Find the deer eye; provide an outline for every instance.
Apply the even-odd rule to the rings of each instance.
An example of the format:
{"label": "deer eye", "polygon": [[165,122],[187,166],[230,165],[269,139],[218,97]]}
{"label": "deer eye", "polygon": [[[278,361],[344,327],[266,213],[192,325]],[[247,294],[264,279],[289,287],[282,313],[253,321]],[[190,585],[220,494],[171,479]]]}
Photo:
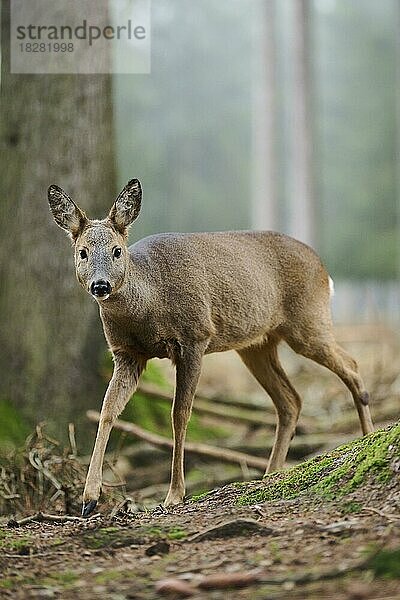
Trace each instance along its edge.
{"label": "deer eye", "polygon": [[120,258],[120,257],[122,253],[122,249],[119,247],[115,247],[113,250],[113,256],[116,258]]}
{"label": "deer eye", "polygon": [[86,250],[85,249],[81,249],[79,252],[80,256],[80,258],[84,260],[85,259],[87,259],[88,255]]}

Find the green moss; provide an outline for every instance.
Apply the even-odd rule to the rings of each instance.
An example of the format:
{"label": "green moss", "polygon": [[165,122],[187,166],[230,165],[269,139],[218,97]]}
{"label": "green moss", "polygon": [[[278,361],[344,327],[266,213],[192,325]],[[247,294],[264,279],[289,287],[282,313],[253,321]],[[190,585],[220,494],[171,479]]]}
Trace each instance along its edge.
{"label": "green moss", "polygon": [[245,482],[241,481],[239,482],[233,482],[231,485],[236,488],[240,488],[244,487],[248,485],[248,482]]}
{"label": "green moss", "polygon": [[386,482],[394,475],[389,463],[396,457],[400,456],[400,423],[381,430],[342,446],[327,454],[316,457],[286,471],[273,473],[265,477],[263,481],[257,486],[252,485],[248,492],[241,495],[237,502],[240,506],[281,499],[293,499],[305,491],[329,499],[339,498],[353,491],[365,482],[367,477],[373,477],[382,483]]}
{"label": "green moss", "polygon": [[[192,502],[200,502],[208,499],[208,496],[214,492],[213,488],[210,490],[205,490],[204,492],[200,492],[190,497],[189,501]],[[231,486],[235,488],[240,488],[249,486],[249,482],[245,482],[241,481],[239,482],[233,482],[229,484]]]}
{"label": "green moss", "polygon": [[376,554],[371,560],[367,567],[374,571],[375,576],[390,579],[400,579],[400,547],[396,549],[383,549]]}
{"label": "green moss", "polygon": [[271,541],[269,544],[269,550],[274,563],[280,563],[282,562],[282,558],[280,549],[276,541]]}
{"label": "green moss", "polygon": [[42,585],[42,580],[34,576],[30,576],[18,575],[14,578],[10,578],[11,586],[11,587],[16,588],[14,587],[20,588],[20,586],[25,585],[30,585],[28,586],[35,585]]}
{"label": "green moss", "polygon": [[[25,549],[27,554],[29,553],[31,548],[34,548],[34,539],[30,534],[20,535],[13,529],[4,529],[0,529],[0,550],[12,553],[24,553]],[[49,543],[51,547],[64,544],[66,541],[61,538],[56,538]]]}
{"label": "green moss", "polygon": [[157,536],[161,536],[162,534],[162,529],[158,527],[149,527],[147,530],[149,534]]}
{"label": "green moss", "polygon": [[280,499],[291,499],[296,497],[302,492],[316,485],[333,464],[334,460],[331,456],[325,457],[323,456],[312,459],[285,472],[279,472],[273,473],[263,479],[262,483],[241,496],[236,503],[243,505],[253,504]]}
{"label": "green moss", "polygon": [[115,542],[124,536],[124,532],[121,532],[120,528],[114,527],[106,527],[97,529],[89,533],[84,534],[82,537],[83,541],[88,548],[93,549],[97,549],[113,545]]}
{"label": "green moss", "polygon": [[43,577],[18,575],[6,578],[0,580],[0,589],[3,588],[8,589],[19,588],[24,585],[32,586],[33,585],[45,588],[45,587],[54,588],[62,588],[66,589],[72,587],[79,578],[79,575],[73,571],[67,570],[68,571],[56,572],[52,572]]}
{"label": "green moss", "polygon": [[17,535],[11,530],[0,530],[0,550],[7,551],[13,553],[21,553],[26,549],[28,553],[33,544],[33,538],[29,534],[21,536]]}
{"label": "green moss", "polygon": [[107,527],[87,532],[82,535],[82,541],[87,548],[94,549],[98,549],[108,547],[118,548],[149,543],[154,540],[165,539],[176,540],[184,538],[187,534],[181,527],[175,526],[164,526],[160,527],[138,526],[140,527],[129,529],[123,529],[116,527]]}
{"label": "green moss", "polygon": [[210,490],[209,490],[202,493],[195,495],[193,495],[190,499],[191,502],[197,502],[202,501],[207,498],[207,497],[210,492]]}
{"label": "green moss", "polygon": [[60,587],[67,588],[74,584],[79,578],[78,574],[69,570],[61,572],[57,572],[51,573],[41,580],[41,584],[48,586],[55,586]]}
{"label": "green moss", "polygon": [[179,527],[172,527],[167,533],[167,538],[171,540],[177,540],[184,539],[187,535],[186,531]]}
{"label": "green moss", "polygon": [[342,514],[348,514],[357,513],[361,511],[363,507],[361,503],[353,501],[349,501],[347,502],[343,502],[343,504],[341,504],[341,510]]}
{"label": "green moss", "polygon": [[115,569],[110,570],[106,571],[95,576],[94,581],[99,585],[103,585],[108,583],[114,581],[125,578],[127,575],[126,571],[119,571]]}
{"label": "green moss", "polygon": [[65,540],[61,538],[54,538],[52,541],[51,546],[55,546],[62,545],[65,543]]}
{"label": "green moss", "polygon": [[154,527],[144,528],[144,530],[153,537],[160,538],[167,538],[171,540],[176,540],[183,539],[188,534],[185,530],[178,526]]}

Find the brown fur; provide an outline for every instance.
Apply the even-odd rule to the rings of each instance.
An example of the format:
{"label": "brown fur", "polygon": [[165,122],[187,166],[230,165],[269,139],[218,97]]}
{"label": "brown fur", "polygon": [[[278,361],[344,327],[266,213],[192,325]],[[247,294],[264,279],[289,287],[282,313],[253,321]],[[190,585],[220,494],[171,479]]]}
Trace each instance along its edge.
{"label": "brown fur", "polygon": [[[127,228],[140,212],[141,190],[138,180],[133,180],[122,190],[105,221],[89,221],[84,214],[60,188],[49,187],[49,202],[57,223],[71,234],[74,240],[77,276],[81,284],[90,292],[92,282],[100,279],[110,282],[112,291],[106,299],[98,299],[105,335],[115,361],[114,373],[106,393],[84,493],[84,505],[95,504],[100,494],[103,458],[112,425],[133,393],[147,360],[154,357],[169,357],[176,366],[176,389],[172,412],[174,442],[171,482],[165,505],[182,502],[184,495],[183,449],[186,431],[204,354],[234,349],[274,402],[278,418],[276,437],[267,472],[283,467],[301,408],[301,399],[290,383],[279,361],[276,347],[283,339],[297,352],[325,366],[339,376],[352,393],[364,435],[374,429],[366,402],[368,397],[354,361],[334,340],[330,311],[329,277],[317,254],[309,247],[287,236],[273,232],[170,233],[150,236],[127,248],[125,242]],[[88,259],[80,260],[81,248],[88,250]],[[117,259],[112,255],[117,246],[123,254]]]}

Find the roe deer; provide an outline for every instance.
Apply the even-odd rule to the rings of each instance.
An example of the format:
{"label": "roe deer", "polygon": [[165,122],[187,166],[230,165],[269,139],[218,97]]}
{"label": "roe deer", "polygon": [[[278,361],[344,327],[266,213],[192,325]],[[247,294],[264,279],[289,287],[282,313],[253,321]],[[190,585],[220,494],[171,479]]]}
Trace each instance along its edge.
{"label": "roe deer", "polygon": [[80,283],[98,302],[105,335],[114,359],[114,371],[104,398],[96,439],[84,490],[82,515],[88,516],[94,509],[100,496],[104,453],[113,424],[134,392],[147,360],[153,357],[168,357],[176,367],[176,387],[172,410],[173,446],[171,481],[165,506],[181,503],[184,497],[184,440],[204,354],[234,349],[256,379],[271,397],[277,411],[277,428],[267,473],[283,467],[300,412],[301,399],[289,381],[279,361],[277,346],[284,339],[294,350],[333,371],[351,391],[364,435],[373,430],[366,392],[355,361],[334,341],[330,311],[331,281],[317,254],[308,246],[281,233],[248,231],[205,233],[169,233],[152,235],[127,248],[127,230],[140,213],[142,192],[140,182],[133,178],[121,191],[105,220],[90,220],[62,189],[52,184],[48,191],[48,200],[56,223],[69,233],[74,243],[76,274]]}

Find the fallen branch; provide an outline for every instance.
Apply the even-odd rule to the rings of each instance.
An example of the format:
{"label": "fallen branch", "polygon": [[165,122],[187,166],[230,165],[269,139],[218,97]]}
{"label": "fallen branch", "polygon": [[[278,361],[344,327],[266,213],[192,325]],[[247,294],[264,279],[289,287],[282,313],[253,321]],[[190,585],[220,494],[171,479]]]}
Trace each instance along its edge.
{"label": "fallen branch", "polygon": [[[297,436],[291,441],[288,456],[292,459],[301,459],[310,454],[317,451],[321,453],[324,449],[328,450],[342,444],[348,443],[354,436],[338,434],[322,433],[312,434]],[[256,456],[264,456],[271,452],[273,445],[273,440],[270,438],[260,443],[257,439],[255,443],[243,441],[239,443],[235,441],[234,443],[227,442],[229,449],[250,454]]]}
{"label": "fallen branch", "polygon": [[[193,407],[193,411],[205,415],[220,418],[238,423],[242,423],[254,426],[263,427],[263,426],[275,428],[277,422],[275,413],[272,407],[264,404],[255,402],[250,400],[246,402],[233,399],[221,398],[208,398],[195,396]],[[160,400],[171,404],[172,400],[171,396],[153,386],[142,384],[139,389],[138,392],[152,400]],[[306,419],[302,416],[297,426],[297,433],[304,433],[312,428],[312,424],[314,420]]]}
{"label": "fallen branch", "polygon": [[[275,427],[276,423],[276,418],[273,412],[268,414],[268,409],[264,407],[264,414],[259,414],[260,406],[252,404],[244,407],[240,404],[221,399],[220,405],[217,400],[202,398],[196,396],[193,405],[193,411],[199,413],[209,416],[219,417],[237,422],[240,422],[252,425]],[[151,386],[143,385],[138,390],[142,395],[152,400],[159,400],[171,404],[172,400],[172,396]],[[229,411],[227,411],[226,405],[229,405]]]}
{"label": "fallen branch", "polygon": [[[399,394],[388,391],[381,405],[377,396],[373,396],[370,404],[373,420],[377,427],[377,424],[391,422],[398,420],[399,408]],[[330,427],[331,432],[346,433],[353,432],[359,428],[359,421],[358,417],[352,409],[344,412],[343,416],[335,420]]]}
{"label": "fallen branch", "polygon": [[[2,553],[2,557],[6,558],[17,559],[27,559],[31,560],[33,558],[40,558],[48,556],[54,556],[54,554],[51,550],[51,552],[47,552],[41,553],[37,552],[26,554],[27,555],[21,554],[6,554]],[[70,552],[63,552],[65,551],[59,552],[57,550],[57,557],[61,556],[62,555],[69,555],[70,557]]]}
{"label": "fallen branch", "polygon": [[8,520],[7,526],[11,528],[13,527],[17,527],[33,522],[55,522],[59,523],[70,522],[84,522],[88,520],[81,517],[65,515],[55,515],[47,514],[40,512],[38,512],[33,515],[28,516],[18,520],[14,519]]}
{"label": "fallen branch", "polygon": [[363,568],[367,564],[364,560],[360,563],[349,567],[340,567],[324,572],[312,572],[304,573],[290,577],[285,577],[268,578],[253,572],[224,573],[205,576],[198,584],[198,588],[203,589],[218,589],[246,587],[253,584],[280,585],[291,583],[294,584],[305,584],[324,580],[335,579],[343,575]]}
{"label": "fallen branch", "polygon": [[[267,460],[236,451],[219,448],[202,443],[186,442],[185,447],[186,452],[198,455],[211,457],[225,462],[243,464],[265,472],[267,465]],[[169,450],[173,447],[172,441],[164,437],[145,430],[135,424],[121,420],[117,420],[114,424],[114,428],[125,432],[146,441],[155,446]],[[89,420],[98,422],[100,417],[100,413],[96,411],[90,410],[86,413]]]}
{"label": "fallen branch", "polygon": [[[242,400],[234,398],[220,397],[214,396],[210,397],[206,396],[198,396],[196,393],[194,400],[195,405],[198,402],[223,404],[240,408],[243,408],[247,410],[253,410],[271,413],[271,415],[275,415],[275,411],[271,403],[270,403],[265,399],[256,400],[253,398]],[[173,391],[170,395],[155,385],[144,383],[140,383],[138,391],[144,395],[155,398],[171,402]]]}
{"label": "fallen branch", "polygon": [[198,590],[227,589],[242,588],[261,584],[274,586],[278,586],[286,584],[306,584],[319,581],[335,579],[344,575],[368,568],[370,561],[378,553],[376,552],[366,558],[354,564],[347,566],[341,566],[327,571],[321,572],[316,571],[298,574],[291,577],[286,576],[271,578],[265,577],[262,573],[255,571],[245,572],[217,573],[210,575],[206,575],[199,581],[184,581],[178,578],[170,578],[162,580],[156,583],[156,590],[161,595],[170,596],[175,594],[175,597],[190,597],[198,593]]}
{"label": "fallen branch", "polygon": [[398,520],[400,519],[400,515],[390,513],[386,513],[383,511],[373,507],[363,507],[360,512],[371,512],[376,514],[389,520]]}

